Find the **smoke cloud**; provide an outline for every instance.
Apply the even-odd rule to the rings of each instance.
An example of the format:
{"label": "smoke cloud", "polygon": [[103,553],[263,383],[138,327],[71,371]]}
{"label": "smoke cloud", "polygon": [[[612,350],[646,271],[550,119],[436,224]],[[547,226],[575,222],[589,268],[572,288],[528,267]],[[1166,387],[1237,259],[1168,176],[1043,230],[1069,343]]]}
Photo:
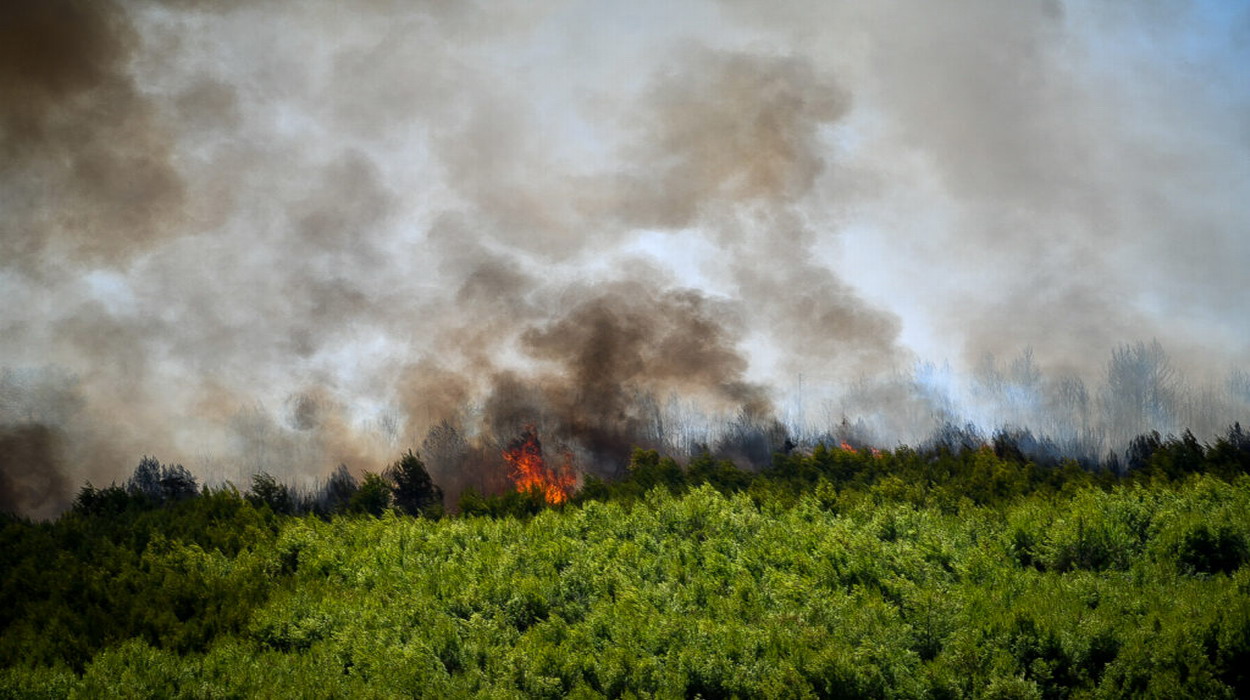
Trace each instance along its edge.
{"label": "smoke cloud", "polygon": [[1099,455],[1146,429],[1212,431],[1250,416],[1250,327],[1244,321],[1250,134],[1245,7],[1159,2],[1118,9],[1080,2],[715,2],[365,2],[186,3],[166,0],[14,1],[0,7],[0,470],[0,508],[46,518],[65,508],[82,482],[123,481],[144,453],[187,466],[207,481],[244,483],[258,470],[305,485],[341,464],[378,471],[409,446],[422,451],[440,483],[498,489],[505,471],[498,452],[529,425],[586,470],[610,475],[637,445],[685,454],[704,445],[750,462],[783,445],[839,436],[883,444],[923,441],[945,425],[1026,426],[1069,450]]}

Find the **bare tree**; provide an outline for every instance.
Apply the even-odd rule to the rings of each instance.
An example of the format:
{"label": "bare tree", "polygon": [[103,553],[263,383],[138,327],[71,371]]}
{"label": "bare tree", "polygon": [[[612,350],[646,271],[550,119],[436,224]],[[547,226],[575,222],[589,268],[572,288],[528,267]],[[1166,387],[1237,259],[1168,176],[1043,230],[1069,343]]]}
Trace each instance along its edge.
{"label": "bare tree", "polygon": [[1108,365],[1107,380],[1103,400],[1111,435],[1116,442],[1126,441],[1139,434],[1153,430],[1172,431],[1176,413],[1176,402],[1179,385],[1177,374],[1161,344],[1154,340],[1149,343],[1141,342],[1116,348]]}

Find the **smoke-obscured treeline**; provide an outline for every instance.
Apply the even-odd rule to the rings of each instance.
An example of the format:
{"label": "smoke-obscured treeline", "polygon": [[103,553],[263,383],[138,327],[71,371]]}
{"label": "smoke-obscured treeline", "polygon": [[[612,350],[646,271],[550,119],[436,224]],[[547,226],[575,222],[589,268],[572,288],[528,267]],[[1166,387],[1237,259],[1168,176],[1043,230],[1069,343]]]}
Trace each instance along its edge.
{"label": "smoke-obscured treeline", "polygon": [[[314,393],[291,396],[276,411],[257,405],[241,408],[220,425],[219,439],[188,463],[205,482],[246,484],[254,474],[265,473],[303,493],[386,467],[385,456],[414,445],[434,478],[455,498],[468,487],[483,495],[504,492],[511,486],[501,450],[529,425],[588,477],[620,478],[633,448],[652,449],[687,460],[707,451],[752,472],[768,466],[775,452],[844,442],[859,447],[925,446],[956,440],[975,445],[1010,434],[1025,457],[1047,465],[1068,457],[1088,469],[1120,469],[1133,438],[1144,434],[1179,435],[1186,430],[1208,443],[1236,422],[1250,423],[1250,373],[1232,369],[1217,383],[1193,384],[1174,366],[1159,341],[1123,345],[1112,351],[1100,376],[1087,381],[1078,375],[1044,371],[1027,350],[1005,361],[986,354],[972,373],[962,375],[930,363],[837,388],[800,381],[781,398],[730,373],[695,385],[719,386],[719,396],[664,394],[621,365],[637,362],[637,348],[604,357],[601,343],[637,334],[628,321],[614,315],[590,322],[605,338],[577,340],[562,330],[556,333],[569,348],[583,347],[560,374],[531,376],[508,373],[494,377],[482,401],[443,402],[448,415],[416,417],[395,407],[353,424],[342,406]],[[0,509],[48,518],[67,508],[80,482],[110,483],[126,476],[112,465],[121,457],[88,449],[109,442],[97,424],[83,414],[77,379],[63,370],[3,371],[0,380]]]}
{"label": "smoke-obscured treeline", "polygon": [[[766,465],[743,469],[733,460],[704,451],[682,461],[637,446],[616,476],[607,479],[588,474],[557,503],[545,497],[541,488],[527,489],[515,485],[516,473],[502,473],[503,488],[484,492],[471,485],[457,492],[449,503],[442,487],[432,479],[423,459],[411,450],[379,472],[366,471],[359,480],[343,465],[312,487],[285,484],[267,472],[254,473],[241,497],[280,516],[381,515],[386,512],[437,518],[449,512],[466,515],[529,516],[558,503],[639,498],[652,488],[663,487],[676,494],[708,484],[724,494],[745,491],[796,498],[823,483],[833,487],[873,488],[884,482],[897,485],[897,495],[917,504],[955,508],[961,501],[983,506],[1032,494],[1095,485],[1109,487],[1121,482],[1172,481],[1203,473],[1230,480],[1250,473],[1250,434],[1238,422],[1209,443],[1200,442],[1191,431],[1165,437],[1154,431],[1134,437],[1122,453],[1111,452],[1103,463],[1088,463],[1054,453],[1055,446],[1021,430],[1001,430],[985,436],[972,427],[946,426],[921,447],[883,450],[845,439],[804,449],[788,440]],[[182,465],[168,465],[146,456],[125,482],[100,488],[88,484],[79,489],[70,512],[105,517],[166,507],[201,496],[201,487],[196,477]],[[231,483],[219,488],[203,486],[203,494],[240,493]]]}

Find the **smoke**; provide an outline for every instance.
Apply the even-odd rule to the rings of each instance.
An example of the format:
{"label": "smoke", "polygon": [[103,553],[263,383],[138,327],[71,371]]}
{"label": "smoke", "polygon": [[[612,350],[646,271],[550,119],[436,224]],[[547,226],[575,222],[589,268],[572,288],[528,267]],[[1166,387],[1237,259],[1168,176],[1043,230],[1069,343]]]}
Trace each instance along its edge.
{"label": "smoke", "polygon": [[[561,430],[595,456],[619,462],[648,433],[657,443],[663,439],[663,425],[656,425],[654,410],[645,398],[672,392],[703,398],[712,404],[764,417],[772,411],[765,390],[744,380],[748,363],[734,347],[733,316],[692,290],[659,294],[640,283],[630,283],[612,287],[573,307],[566,315],[524,333],[521,340],[528,353],[541,362],[554,363],[554,372],[540,380]],[[512,412],[505,401],[492,401],[491,406],[505,417]]]}
{"label": "smoke", "polygon": [[1215,431],[1248,415],[1244,264],[1250,257],[1244,203],[1250,183],[1244,8],[1162,2],[1122,9],[1075,2],[744,3],[386,2],[193,3],[158,0],[18,2],[0,6],[0,424],[2,508],[45,516],[65,507],[81,482],[124,480],[143,453],[186,465],[207,481],[245,482],[258,470],[306,486],[339,464],[378,471],[409,446],[423,450],[438,482],[495,489],[503,469],[498,451],[529,425],[586,469],[611,474],[635,445],[685,452],[703,444],[754,461],[785,443],[841,435],[886,444],[923,441],[945,425],[1026,426],[1072,448],[1101,455],[1142,429]]}
{"label": "smoke", "polygon": [[0,430],[0,510],[7,512],[24,511],[36,517],[45,517],[56,514],[67,505],[62,499],[67,485],[62,474],[59,443],[61,438],[53,429],[43,425],[36,424]]}
{"label": "smoke", "polygon": [[171,161],[173,142],[156,115],[156,110],[127,69],[140,40],[124,11],[113,3],[21,0],[5,4],[0,29],[0,152],[5,156],[0,172],[5,214],[0,225],[0,256],[22,266],[23,272],[50,274],[58,261],[117,263],[171,234],[184,217],[184,185]]}
{"label": "smoke", "polygon": [[810,198],[818,177],[833,168],[820,134],[840,121],[850,109],[850,94],[832,77],[805,58],[695,49],[679,56],[680,71],[663,72],[645,94],[643,129],[625,149],[622,218],[632,227],[679,229],[695,226],[708,230],[723,258],[724,273],[740,298],[747,302],[761,332],[784,353],[782,371],[793,374],[818,363],[845,377],[890,367],[902,358],[896,343],[900,324],[892,314],[867,304],[829,268],[813,263],[813,248],[820,236],[806,220],[803,205]]}
{"label": "smoke", "polygon": [[110,444],[105,437],[96,433],[83,414],[85,401],[76,377],[62,370],[51,368],[32,372],[0,371],[0,510],[40,518],[54,516],[68,506],[72,497],[72,478],[97,479],[100,473],[89,468],[92,449],[106,455]]}

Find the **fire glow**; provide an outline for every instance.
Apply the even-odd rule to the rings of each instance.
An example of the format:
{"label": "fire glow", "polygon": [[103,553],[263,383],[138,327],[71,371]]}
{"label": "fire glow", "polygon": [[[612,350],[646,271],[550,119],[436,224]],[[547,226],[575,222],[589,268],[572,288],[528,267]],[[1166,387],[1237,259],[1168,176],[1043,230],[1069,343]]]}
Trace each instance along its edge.
{"label": "fire glow", "polygon": [[512,469],[511,476],[519,492],[526,492],[532,489],[541,491],[547,503],[553,505],[561,504],[567,501],[576,482],[576,475],[573,469],[571,454],[566,452],[563,466],[558,470],[549,468],[543,456],[541,443],[535,430],[531,426],[503,452],[503,458]]}
{"label": "fire glow", "polygon": [[[842,451],[852,454],[858,454],[859,451],[849,443],[843,439],[839,446]],[[869,448],[873,457],[876,458],[882,458],[882,452],[876,448]]]}

